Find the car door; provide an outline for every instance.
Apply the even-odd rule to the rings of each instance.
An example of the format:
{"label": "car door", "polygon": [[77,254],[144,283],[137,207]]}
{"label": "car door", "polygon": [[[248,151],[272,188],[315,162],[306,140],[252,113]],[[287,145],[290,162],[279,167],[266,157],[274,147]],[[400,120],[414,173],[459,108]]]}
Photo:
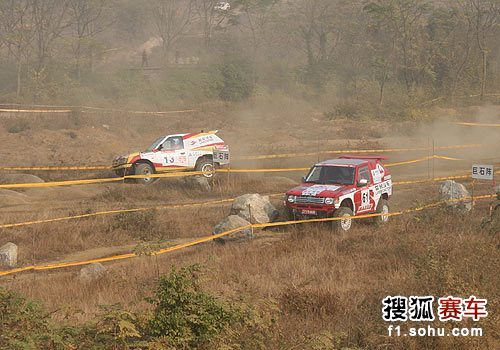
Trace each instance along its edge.
{"label": "car door", "polygon": [[[370,187],[372,183],[369,167],[367,164],[362,166],[358,167],[356,177],[356,183],[357,189],[356,193],[354,197],[355,203],[355,214],[365,214],[369,212],[374,210],[374,205],[373,193],[371,193]],[[361,185],[362,181],[360,180],[366,180],[366,185]]]}
{"label": "car door", "polygon": [[187,156],[186,151],[184,147],[184,139],[180,136],[171,136],[166,139],[163,143],[160,152],[161,163],[163,167],[171,168],[186,167],[187,165]]}

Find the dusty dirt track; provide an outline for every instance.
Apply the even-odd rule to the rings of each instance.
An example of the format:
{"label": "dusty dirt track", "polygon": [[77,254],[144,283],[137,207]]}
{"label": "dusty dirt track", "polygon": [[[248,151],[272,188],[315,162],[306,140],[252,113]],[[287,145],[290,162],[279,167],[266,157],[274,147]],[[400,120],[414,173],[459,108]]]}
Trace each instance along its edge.
{"label": "dusty dirt track", "polygon": [[[387,148],[396,147],[426,147],[432,144],[432,137],[436,146],[473,143],[482,143],[487,146],[479,149],[439,151],[435,154],[463,159],[457,162],[439,159],[390,168],[394,181],[452,175],[468,171],[472,162],[498,162],[499,139],[497,130],[479,130],[447,124],[445,119],[427,123],[364,121],[329,121],[306,110],[278,112],[265,113],[226,109],[216,106],[192,115],[184,115],[178,118],[151,116],[141,118],[115,115],[79,116],[63,119],[59,116],[25,117],[25,130],[18,133],[7,132],[13,119],[0,120],[0,141],[4,146],[2,159],[5,166],[28,165],[79,165],[108,164],[114,155],[144,148],[160,133],[170,133],[206,129],[221,129],[220,134],[229,144],[234,155],[248,155],[302,152],[314,152],[319,150]],[[1,229],[0,245],[11,240],[20,246],[19,260],[22,265],[79,260],[100,257],[129,251],[142,241],[160,242],[163,247],[207,234],[228,212],[227,204],[197,208],[173,209],[114,215],[5,229]],[[1,190],[0,224],[11,223],[114,209],[144,207],[166,204],[197,202],[225,198],[232,198],[245,193],[283,193],[304,174],[298,172],[273,174],[235,174],[219,176],[210,194],[180,186],[178,180],[164,179],[147,187],[122,183],[19,190]],[[0,284],[19,284],[18,288],[45,300],[53,305],[57,303],[51,296],[59,295],[49,281],[71,284],[67,293],[72,294],[78,286],[71,282],[76,269],[64,269],[47,273],[36,273],[1,279]],[[400,210],[437,199],[437,182],[417,185],[395,186],[391,210]],[[317,156],[234,162],[233,167],[270,167],[309,166],[318,160]],[[107,171],[82,171],[48,172],[31,172],[46,181],[111,176]],[[316,225],[307,225],[300,228],[287,228],[264,232],[252,246],[265,246],[301,231],[316,231]],[[118,278],[131,269],[146,270],[152,263],[147,257],[109,264],[113,270],[120,271]],[[204,245],[159,259],[164,264],[171,264],[176,257],[194,256],[203,250],[218,251],[224,248]],[[428,156],[427,152],[388,153],[390,163]],[[82,295],[78,305],[94,310],[95,302]],[[135,296],[114,295],[103,299],[130,302]],[[488,193],[490,189],[487,184],[477,184],[477,193]],[[359,224],[360,233],[373,230],[369,225]],[[407,220],[396,218],[392,225],[401,226]],[[273,197],[274,204],[281,207],[281,197]],[[254,118],[251,124],[246,119],[250,112]],[[34,279],[27,285],[20,281]],[[487,204],[479,204],[484,212]]]}

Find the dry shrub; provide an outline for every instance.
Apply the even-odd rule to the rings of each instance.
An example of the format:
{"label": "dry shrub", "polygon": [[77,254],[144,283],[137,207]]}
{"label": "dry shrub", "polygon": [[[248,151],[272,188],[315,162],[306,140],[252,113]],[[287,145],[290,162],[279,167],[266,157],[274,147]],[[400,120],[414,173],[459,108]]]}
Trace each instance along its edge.
{"label": "dry shrub", "polygon": [[157,217],[158,215],[155,210],[150,210],[146,211],[143,211],[127,213],[121,213],[115,216],[111,224],[108,228],[108,232],[111,232],[115,230],[121,230],[125,232],[133,238],[138,240],[149,241],[164,238],[163,233],[164,231],[159,226]]}

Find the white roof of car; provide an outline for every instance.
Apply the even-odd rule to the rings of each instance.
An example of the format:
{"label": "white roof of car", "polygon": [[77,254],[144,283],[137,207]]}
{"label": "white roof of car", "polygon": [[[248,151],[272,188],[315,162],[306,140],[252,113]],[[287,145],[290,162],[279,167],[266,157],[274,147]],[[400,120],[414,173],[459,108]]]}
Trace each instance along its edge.
{"label": "white roof of car", "polygon": [[326,160],[322,162],[316,164],[316,166],[335,166],[340,165],[355,166],[363,164],[367,162],[367,160],[365,159],[355,159],[337,158],[339,159],[334,159]]}

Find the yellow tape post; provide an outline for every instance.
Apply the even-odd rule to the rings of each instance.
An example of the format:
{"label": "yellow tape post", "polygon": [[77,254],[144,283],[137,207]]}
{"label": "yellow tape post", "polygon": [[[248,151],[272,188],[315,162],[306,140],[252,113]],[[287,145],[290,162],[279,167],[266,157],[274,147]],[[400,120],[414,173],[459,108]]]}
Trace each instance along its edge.
{"label": "yellow tape post", "polygon": [[[264,224],[251,224],[239,227],[213,235],[208,235],[192,241],[161,249],[151,254],[159,255],[179,250],[206,242],[222,237],[250,228],[261,228],[282,226],[306,223],[323,222],[330,221],[343,220],[346,218],[340,217],[333,218],[311,219],[270,223]],[[71,267],[86,265],[93,263],[99,263],[127,259],[139,256],[137,253],[127,253],[106,257],[80,261],[43,265],[33,265],[4,271],[0,271],[0,276],[5,276],[32,270],[36,271],[57,269]],[[440,205],[446,201],[441,201],[432,203],[422,206],[397,212],[386,214],[381,213],[361,215],[351,217],[351,219],[361,219],[385,215],[390,216],[396,216],[423,210]],[[476,200],[491,198],[495,195],[484,195],[475,197]],[[458,201],[470,200],[470,198],[454,199]]]}

